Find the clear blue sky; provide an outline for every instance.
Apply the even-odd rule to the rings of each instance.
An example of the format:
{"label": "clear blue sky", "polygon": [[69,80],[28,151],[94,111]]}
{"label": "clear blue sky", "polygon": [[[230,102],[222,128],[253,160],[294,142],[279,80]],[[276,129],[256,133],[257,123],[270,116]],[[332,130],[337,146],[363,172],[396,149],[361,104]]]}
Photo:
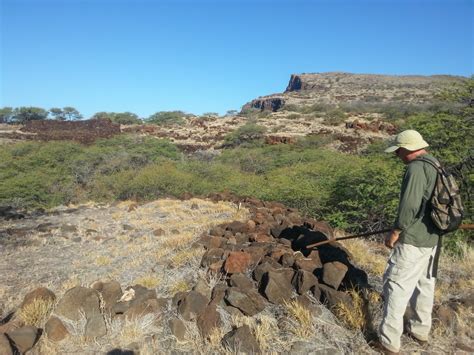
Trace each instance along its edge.
{"label": "clear blue sky", "polygon": [[254,97],[284,91],[291,73],[337,71],[388,74],[447,74],[469,76],[473,74],[473,1],[446,0],[442,1],[392,0],[367,1],[227,0],[162,1],[140,0],[0,0],[1,41],[0,66],[0,106],[38,106],[44,108],[74,106],[87,117],[98,111],[134,112],[144,117],[161,110],[181,110],[198,114],[211,111],[222,113],[230,109],[238,109]]}

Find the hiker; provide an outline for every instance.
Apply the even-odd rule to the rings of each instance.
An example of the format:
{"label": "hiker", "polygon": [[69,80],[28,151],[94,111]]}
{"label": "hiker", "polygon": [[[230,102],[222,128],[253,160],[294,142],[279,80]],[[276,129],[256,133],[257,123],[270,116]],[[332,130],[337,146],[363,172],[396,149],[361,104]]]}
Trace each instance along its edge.
{"label": "hiker", "polygon": [[[400,338],[404,331],[412,338],[420,344],[427,344],[429,334],[431,326],[431,317],[434,298],[435,278],[433,272],[437,247],[441,232],[434,224],[430,216],[430,208],[428,202],[434,190],[437,177],[437,171],[431,164],[418,160],[422,157],[436,163],[436,159],[425,150],[429,145],[416,130],[406,130],[396,136],[395,145],[388,148],[384,152],[394,152],[407,166],[402,182],[398,214],[393,229],[385,238],[385,245],[392,250],[383,279],[383,289],[384,301],[383,318],[380,325],[378,347],[386,354],[397,354],[400,349]],[[404,316],[408,303],[412,311],[409,319],[404,320]]]}

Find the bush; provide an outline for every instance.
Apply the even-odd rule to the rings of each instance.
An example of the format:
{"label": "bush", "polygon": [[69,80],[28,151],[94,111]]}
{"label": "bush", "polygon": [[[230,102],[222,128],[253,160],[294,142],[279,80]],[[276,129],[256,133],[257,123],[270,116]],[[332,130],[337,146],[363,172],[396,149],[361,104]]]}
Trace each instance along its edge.
{"label": "bush", "polygon": [[168,126],[169,125],[181,125],[185,124],[186,120],[185,120],[189,115],[181,111],[162,111],[154,114],[145,119],[146,122],[152,124]]}
{"label": "bush", "polygon": [[224,145],[227,147],[233,147],[238,146],[243,144],[248,145],[254,145],[258,143],[262,143],[264,134],[266,132],[266,128],[258,125],[253,122],[248,122],[234,131],[228,134],[224,139]]}
{"label": "bush", "polygon": [[332,109],[325,114],[323,121],[325,124],[335,126],[340,124],[343,123],[346,118],[346,114],[340,109]]}

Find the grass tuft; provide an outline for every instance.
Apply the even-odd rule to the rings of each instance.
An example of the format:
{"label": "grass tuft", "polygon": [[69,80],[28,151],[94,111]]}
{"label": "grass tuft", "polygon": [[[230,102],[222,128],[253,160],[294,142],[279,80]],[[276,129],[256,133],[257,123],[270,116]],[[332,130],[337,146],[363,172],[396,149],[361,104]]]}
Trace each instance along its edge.
{"label": "grass tuft", "polygon": [[51,312],[54,306],[54,301],[37,298],[27,305],[20,309],[19,316],[22,321],[27,325],[31,325],[39,328],[43,327]]}
{"label": "grass tuft", "polygon": [[352,298],[352,307],[343,302],[341,302],[335,305],[332,310],[339,320],[343,322],[344,325],[351,329],[357,330],[364,331],[366,327],[366,319],[364,309],[364,301],[361,295],[356,290],[352,290],[348,292]]}
{"label": "grass tuft", "polygon": [[134,283],[145,287],[151,289],[155,288],[159,285],[160,285],[162,280],[158,277],[155,275],[145,275],[135,280]]}
{"label": "grass tuft", "polygon": [[291,333],[300,338],[307,339],[313,336],[314,332],[313,319],[311,311],[299,302],[295,300],[283,303],[285,310],[288,315],[290,320],[289,325],[290,325],[289,329]]}

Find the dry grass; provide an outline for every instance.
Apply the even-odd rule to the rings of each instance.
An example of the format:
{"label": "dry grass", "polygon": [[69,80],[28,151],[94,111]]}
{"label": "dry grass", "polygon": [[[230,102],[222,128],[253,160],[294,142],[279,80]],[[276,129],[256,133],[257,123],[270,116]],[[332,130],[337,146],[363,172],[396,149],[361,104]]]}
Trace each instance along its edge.
{"label": "dry grass", "polygon": [[134,283],[145,287],[151,289],[153,289],[160,285],[162,281],[162,279],[156,275],[145,275],[135,280]]}
{"label": "dry grass", "polygon": [[192,286],[189,281],[184,279],[180,279],[170,285],[168,289],[168,293],[171,295],[173,295],[179,292],[186,292],[190,290],[191,290]]}
{"label": "dry grass", "polygon": [[179,251],[174,255],[170,259],[169,265],[175,268],[182,267],[186,265],[198,265],[204,253],[204,250],[196,248],[190,248],[192,249],[187,249]]}
{"label": "dry grass", "polygon": [[47,300],[38,298],[20,309],[19,314],[20,319],[25,322],[26,325],[31,325],[37,327],[43,327],[49,316],[51,312],[54,307],[55,302],[51,300]]}
{"label": "dry grass", "polygon": [[348,304],[342,302],[335,305],[332,310],[334,313],[343,324],[350,329],[363,331],[366,327],[366,319],[364,311],[364,301],[360,294],[356,290],[352,290],[348,292],[350,293],[352,300],[352,306],[346,305]]}
{"label": "dry grass", "polygon": [[362,239],[351,239],[343,242],[344,246],[350,251],[352,261],[366,272],[376,276],[382,276],[386,266],[389,252],[383,245],[383,244],[371,241],[367,241]]}
{"label": "dry grass", "polygon": [[96,258],[95,263],[98,266],[104,266],[109,265],[112,261],[112,259],[108,256],[100,256]]}
{"label": "dry grass", "polygon": [[292,334],[299,338],[306,339],[311,338],[314,333],[313,317],[310,310],[303,305],[299,301],[294,300],[294,301],[285,302],[284,305],[285,310],[288,315],[290,321],[289,324],[289,329]]}

